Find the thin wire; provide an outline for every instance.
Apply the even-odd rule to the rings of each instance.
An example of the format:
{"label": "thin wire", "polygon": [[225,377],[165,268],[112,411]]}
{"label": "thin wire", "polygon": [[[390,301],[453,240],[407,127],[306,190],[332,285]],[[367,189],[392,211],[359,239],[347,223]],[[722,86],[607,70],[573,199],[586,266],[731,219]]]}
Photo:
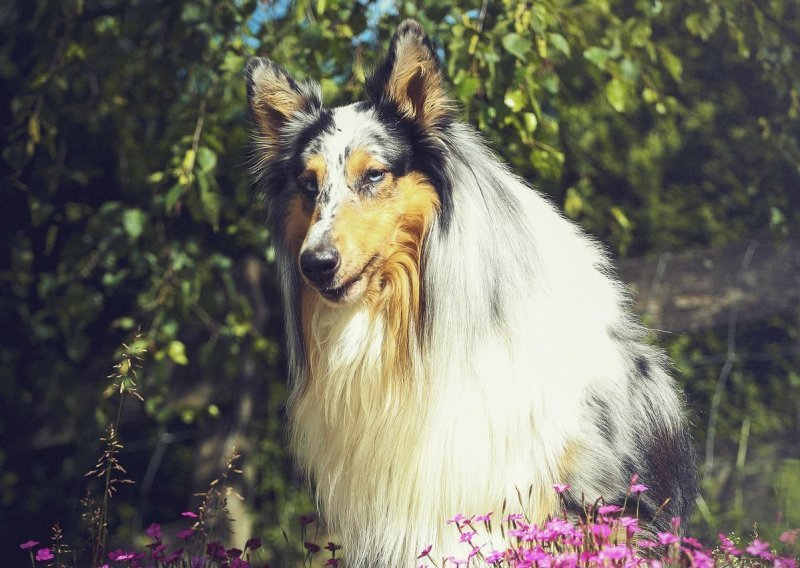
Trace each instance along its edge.
{"label": "thin wire", "polygon": [[667,265],[672,255],[667,252],[660,256],[652,279],[645,298],[643,314],[643,319],[646,324],[648,316],[652,315],[651,304],[651,300],[657,296],[660,290],[666,270]]}
{"label": "thin wire", "polygon": [[[727,346],[724,364],[719,374],[711,405],[707,430],[704,471],[704,481],[706,481],[713,466],[714,458],[716,429],[720,406],[728,380],[734,364],[737,360],[736,347],[736,334],[738,315],[738,303],[732,303],[729,313],[727,336]],[[739,286],[751,262],[760,241],[754,240],[749,243],[742,260],[734,285]]]}

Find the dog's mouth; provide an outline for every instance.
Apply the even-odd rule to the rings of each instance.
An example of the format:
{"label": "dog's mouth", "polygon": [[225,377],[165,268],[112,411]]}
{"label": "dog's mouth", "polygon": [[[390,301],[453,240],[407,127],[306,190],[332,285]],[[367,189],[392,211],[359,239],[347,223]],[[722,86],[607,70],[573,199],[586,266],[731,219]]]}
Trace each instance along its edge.
{"label": "dog's mouth", "polygon": [[327,300],[336,303],[347,303],[355,300],[362,296],[366,290],[369,278],[373,268],[377,261],[378,256],[373,256],[356,275],[338,286],[319,290],[320,295]]}

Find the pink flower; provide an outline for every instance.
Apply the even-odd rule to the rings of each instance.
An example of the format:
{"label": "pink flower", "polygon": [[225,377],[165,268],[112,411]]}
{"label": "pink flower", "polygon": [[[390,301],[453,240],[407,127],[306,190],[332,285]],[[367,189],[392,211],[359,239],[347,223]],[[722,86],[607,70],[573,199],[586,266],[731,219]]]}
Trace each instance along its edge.
{"label": "pink flower", "polygon": [[524,516],[522,514],[516,513],[515,514],[511,514],[507,515],[504,519],[505,522],[509,523],[518,522],[524,520]]}
{"label": "pink flower", "polygon": [[423,548],[419,555],[418,554],[417,559],[422,559],[420,558],[428,557],[430,552],[432,548],[432,544],[430,544]]}
{"label": "pink flower", "polygon": [[504,558],[504,553],[496,550],[492,550],[485,558],[486,562],[490,564],[496,563],[500,561]]}
{"label": "pink flower", "polygon": [[34,559],[38,561],[42,561],[53,560],[54,556],[49,548],[42,548],[38,550]]}
{"label": "pink flower", "polygon": [[611,534],[611,527],[606,524],[594,524],[591,528],[591,532],[597,537],[604,540],[608,538]]}
{"label": "pink flower", "polygon": [[639,522],[638,518],[627,516],[623,516],[618,519],[620,525],[627,528],[632,527],[638,528],[638,522]]}
{"label": "pink flower", "polygon": [[260,538],[251,538],[246,541],[245,546],[245,550],[249,549],[251,550],[255,550],[261,547],[262,546],[262,542]]}
{"label": "pink flower", "polygon": [[700,550],[694,550],[691,554],[695,568],[714,568],[714,561],[712,557],[708,554]]}
{"label": "pink flower", "polygon": [[39,542],[37,541],[30,540],[19,545],[20,549],[25,550],[27,550],[33,548],[39,544]]}
{"label": "pink flower", "polygon": [[578,548],[583,546],[584,542],[584,534],[577,532],[569,535],[565,535],[564,542],[565,545],[574,547]]}
{"label": "pink flower", "polygon": [[306,550],[312,554],[314,554],[320,551],[320,547],[316,544],[311,542],[305,542],[303,546]]}
{"label": "pink flower", "polygon": [[571,485],[567,484],[555,484],[554,483],[553,488],[558,494],[562,494],[571,488]]}
{"label": "pink flower", "polygon": [[229,558],[240,558],[243,552],[241,549],[236,548],[226,549],[226,553],[228,557]]}
{"label": "pink flower", "polygon": [[679,542],[679,537],[671,533],[660,532],[656,534],[661,545],[671,545],[675,543]]}
{"label": "pink flower", "polygon": [[108,558],[113,561],[125,561],[132,560],[136,558],[136,554],[133,552],[124,551],[123,549],[118,549],[108,553]]}
{"label": "pink flower", "polygon": [[337,550],[341,550],[342,546],[329,541],[324,547],[327,550],[333,553]]}
{"label": "pink flower", "polygon": [[771,560],[772,556],[769,552],[769,542],[764,542],[758,539],[755,539],[752,544],[748,546],[745,550],[752,555]]}
{"label": "pink flower", "polygon": [[610,504],[608,505],[603,505],[598,508],[598,513],[601,515],[608,515],[620,512],[624,509],[616,505]]}
{"label": "pink flower", "polygon": [[331,558],[326,561],[325,566],[329,566],[336,567],[341,562],[341,558]]}
{"label": "pink flower", "polygon": [[780,542],[788,544],[795,544],[797,541],[800,534],[800,529],[796,529],[788,530],[781,534],[779,538]]}
{"label": "pink flower", "polygon": [[791,558],[785,557],[776,557],[773,562],[773,568],[797,568],[797,564],[795,560]]}
{"label": "pink flower", "polygon": [[466,542],[471,544],[471,540],[476,536],[476,533],[471,531],[466,531],[460,534],[459,541],[460,543],[464,543]]}
{"label": "pink flower", "polygon": [[160,559],[168,545],[160,541],[146,546],[151,549],[150,557]]}
{"label": "pink flower", "polygon": [[462,514],[460,512],[453,517],[452,518],[447,520],[446,523],[449,524],[454,524],[459,525],[468,519]]}
{"label": "pink flower", "polygon": [[577,553],[573,552],[571,553],[563,553],[555,556],[555,565],[559,568],[575,568],[578,566],[579,558]]}
{"label": "pink flower", "polygon": [[198,519],[198,515],[195,513],[190,511],[186,511],[181,513],[181,516],[188,518]]}
{"label": "pink flower", "polygon": [[181,539],[188,539],[192,537],[194,532],[193,529],[189,528],[178,532],[176,536]]}
{"label": "pink flower", "polygon": [[615,545],[613,546],[607,546],[600,550],[598,554],[598,559],[605,560],[620,560],[626,558],[628,555],[628,548],[624,545]]}
{"label": "pink flower", "polygon": [[163,535],[162,534],[162,530],[159,524],[153,522],[145,531],[146,535],[152,539],[157,540],[161,540]]}
{"label": "pink flower", "polygon": [[677,517],[672,517],[671,522],[672,532],[676,534],[678,533],[680,528],[681,522],[681,518],[676,516]]}
{"label": "pink flower", "polygon": [[477,515],[474,520],[477,522],[481,522],[486,523],[490,522],[490,518],[493,513],[491,512],[484,515]]}
{"label": "pink flower", "polygon": [[630,492],[633,494],[640,494],[645,492],[649,490],[649,489],[646,485],[640,484],[632,484],[630,487]]}
{"label": "pink flower", "polygon": [[733,556],[739,556],[743,553],[740,550],[736,549],[734,544],[728,537],[723,534],[719,534],[718,537],[721,543],[721,549],[726,553]]}
{"label": "pink flower", "polygon": [[702,549],[703,547],[702,543],[701,543],[696,539],[692,537],[683,537],[682,540],[683,543],[691,547],[698,549]]}

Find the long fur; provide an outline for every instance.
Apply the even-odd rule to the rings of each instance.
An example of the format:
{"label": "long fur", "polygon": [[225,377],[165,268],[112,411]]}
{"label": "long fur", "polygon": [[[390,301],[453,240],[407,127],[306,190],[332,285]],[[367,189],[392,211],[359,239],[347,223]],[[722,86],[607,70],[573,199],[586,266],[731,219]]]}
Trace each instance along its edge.
{"label": "long fur", "polygon": [[[568,508],[580,515],[582,497],[622,504],[632,474],[638,473],[651,490],[643,495],[640,513],[650,517],[668,499],[654,526],[668,526],[671,516],[689,516],[696,492],[692,449],[685,422],[682,398],[669,375],[665,355],[647,343],[645,330],[630,316],[629,300],[601,247],[496,159],[472,128],[456,120],[433,48],[417,23],[406,21],[398,28],[387,55],[367,83],[369,102],[327,110],[314,83],[298,83],[272,61],[253,59],[248,68],[248,93],[255,126],[257,177],[268,199],[284,305],[292,393],[288,405],[290,442],[298,463],[313,483],[320,510],[332,530],[340,532],[350,566],[413,566],[416,553],[430,542],[440,555],[462,552],[454,530],[444,522],[454,514],[518,509],[540,522],[559,508],[552,484],[569,482]],[[329,283],[316,282],[300,268],[299,256],[333,246],[341,253],[341,267]],[[353,259],[363,277],[332,301],[322,293],[348,282],[347,263]],[[373,162],[386,171],[379,182],[363,181],[374,175]],[[303,186],[317,193],[302,197]]]}

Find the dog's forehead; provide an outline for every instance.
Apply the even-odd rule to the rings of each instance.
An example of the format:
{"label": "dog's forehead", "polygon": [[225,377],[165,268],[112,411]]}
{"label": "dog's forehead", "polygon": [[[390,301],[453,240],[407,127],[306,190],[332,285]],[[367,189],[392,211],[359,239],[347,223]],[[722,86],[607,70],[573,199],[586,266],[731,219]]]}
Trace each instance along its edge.
{"label": "dog's forehead", "polygon": [[319,134],[316,140],[306,147],[303,153],[306,160],[314,155],[321,155],[329,164],[337,163],[341,164],[354,149],[362,149],[367,151],[376,158],[386,162],[390,160],[392,152],[387,142],[389,138],[386,125],[381,123],[373,107],[364,103],[356,103],[346,106],[331,109],[331,121],[326,129]]}

